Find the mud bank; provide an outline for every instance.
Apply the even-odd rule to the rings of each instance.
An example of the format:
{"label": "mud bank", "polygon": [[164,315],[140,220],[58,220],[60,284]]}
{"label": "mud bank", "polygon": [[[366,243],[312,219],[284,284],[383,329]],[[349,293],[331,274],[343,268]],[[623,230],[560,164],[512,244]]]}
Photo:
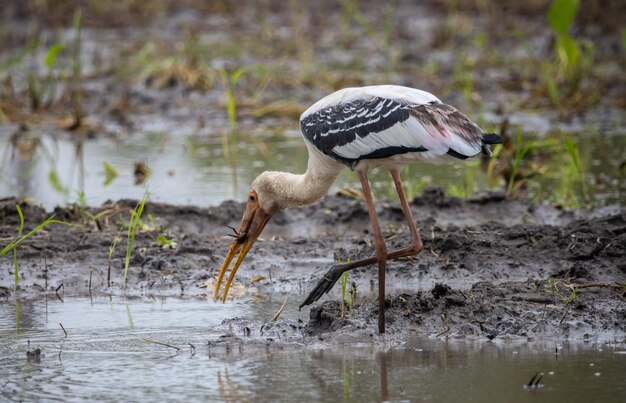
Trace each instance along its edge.
{"label": "mud bank", "polygon": [[[429,189],[410,203],[424,241],[424,252],[414,258],[389,263],[387,279],[387,329],[392,338],[407,335],[552,338],[619,340],[626,336],[626,306],[624,288],[626,281],[626,209],[612,205],[594,210],[567,210],[510,199],[499,193],[486,193],[465,201],[447,196],[437,189]],[[136,237],[125,291],[122,286],[126,241],[125,223],[137,201],[123,200],[96,208],[63,207],[51,212],[8,197],[0,201],[0,237],[6,245],[19,231],[19,218],[14,205],[21,204],[26,220],[24,234],[52,214],[73,225],[53,224],[18,245],[20,287],[14,292],[13,260],[7,255],[0,262],[0,298],[35,299],[47,294],[82,295],[93,293],[211,298],[215,277],[230,242],[226,225],[237,226],[244,205],[228,201],[216,207],[205,208],[148,203],[143,218],[145,225]],[[276,215],[238,273],[232,296],[284,293],[300,302],[337,259],[354,259],[374,253],[364,202],[340,196],[327,196],[318,204]],[[364,268],[350,273],[349,282],[357,288],[351,319],[340,320],[340,285],[311,307],[309,323],[286,320],[268,324],[235,317],[224,322],[225,343],[245,335],[293,341],[311,336],[321,340],[369,340],[376,335],[376,277],[374,269]],[[392,202],[379,202],[378,211],[390,248],[400,247],[409,241],[399,204]],[[156,241],[159,234],[176,242],[176,248],[165,248]],[[121,238],[110,255],[111,246],[115,237]]]}

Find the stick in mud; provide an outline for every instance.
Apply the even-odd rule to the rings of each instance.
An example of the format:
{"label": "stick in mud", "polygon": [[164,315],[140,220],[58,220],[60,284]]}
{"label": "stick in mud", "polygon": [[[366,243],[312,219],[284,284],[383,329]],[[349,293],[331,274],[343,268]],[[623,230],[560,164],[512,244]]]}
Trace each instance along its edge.
{"label": "stick in mud", "polygon": [[288,295],[287,295],[282,305],[277,312],[272,318],[270,321],[271,322],[275,322],[279,317],[283,311],[285,307],[288,297]]}
{"label": "stick in mud", "polygon": [[44,277],[45,285],[44,289],[47,293],[48,285],[48,277],[47,260],[45,256],[44,257]]}
{"label": "stick in mud", "polygon": [[68,336],[68,334],[66,330],[62,324],[63,323],[59,323],[61,328],[63,331],[65,335],[65,338],[69,337]]}
{"label": "stick in mud", "polygon": [[143,339],[143,341],[163,346],[177,350],[177,352],[180,352],[180,348],[169,344],[153,340],[149,339]]}
{"label": "stick in mud", "polygon": [[562,317],[559,322],[559,325],[561,325],[565,319],[567,315],[570,312],[568,311],[570,310],[566,309]]}

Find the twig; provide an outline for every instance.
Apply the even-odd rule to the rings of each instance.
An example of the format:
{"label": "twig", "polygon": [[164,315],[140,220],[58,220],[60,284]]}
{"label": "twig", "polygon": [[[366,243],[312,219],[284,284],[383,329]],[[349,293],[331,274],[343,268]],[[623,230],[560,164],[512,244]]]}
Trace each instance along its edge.
{"label": "twig", "polygon": [[433,250],[433,247],[435,239],[435,235],[434,226],[431,226],[431,234],[430,251],[433,256],[438,257],[440,256]]}
{"label": "twig", "polygon": [[153,340],[149,339],[143,339],[143,341],[159,345],[174,349],[178,352],[180,351],[180,348],[169,344]]}
{"label": "twig", "polygon": [[47,292],[48,286],[48,275],[47,260],[45,256],[44,258],[44,270],[45,292]]}
{"label": "twig", "polygon": [[597,287],[613,288],[618,289],[622,288],[626,288],[626,285],[614,283],[587,283],[581,284],[577,283],[573,283],[572,282],[571,287],[578,289]]}
{"label": "twig", "polygon": [[559,324],[560,326],[566,317],[569,311],[566,308],[565,312],[559,322]]}
{"label": "twig", "polygon": [[61,328],[63,331],[65,335],[65,338],[67,338],[68,334],[63,325],[61,324],[63,323],[59,323]]}
{"label": "twig", "polygon": [[524,387],[525,388],[536,389],[544,387],[542,381],[543,377],[543,373],[541,373],[537,372]]}
{"label": "twig", "polygon": [[189,347],[190,346],[191,350],[191,354],[192,358],[194,356],[196,352],[196,348],[192,343],[188,343]]}
{"label": "twig", "polygon": [[92,278],[93,269],[92,271],[91,269],[90,273],[88,286],[89,288],[89,293],[91,294]]}
{"label": "twig", "polygon": [[436,335],[436,337],[438,337],[450,331],[450,327],[447,321],[445,314],[441,314],[441,318],[444,324],[445,324],[445,328],[443,331]]}
{"label": "twig", "polygon": [[287,295],[282,305],[277,312],[272,318],[270,321],[270,322],[274,322],[278,319],[285,307],[288,297],[288,295]]}

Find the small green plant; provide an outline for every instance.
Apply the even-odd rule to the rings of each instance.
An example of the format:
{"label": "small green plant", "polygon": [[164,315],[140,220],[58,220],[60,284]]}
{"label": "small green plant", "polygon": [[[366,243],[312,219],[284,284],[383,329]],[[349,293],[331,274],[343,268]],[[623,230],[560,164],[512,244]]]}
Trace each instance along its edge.
{"label": "small green plant", "polygon": [[7,245],[0,251],[0,257],[6,255],[9,251],[13,251],[14,275],[14,285],[17,290],[19,283],[19,267],[16,248],[22,242],[51,224],[55,223],[69,225],[69,223],[54,219],[54,215],[48,218],[32,230],[23,236],[24,225],[25,221],[23,213],[19,205],[16,205],[16,209],[20,218],[20,224],[17,236]]}
{"label": "small green plant", "polygon": [[236,90],[237,84],[247,70],[246,68],[239,68],[229,73],[225,68],[220,68],[219,73],[222,81],[226,101],[229,126],[231,133],[235,133],[237,128],[237,113]]}
{"label": "small green plant", "polygon": [[123,287],[125,288],[132,250],[136,234],[140,224],[144,208],[149,198],[149,194],[150,193],[146,192],[141,200],[132,211],[130,219],[128,224],[127,239],[127,244],[125,261],[123,283]]}
{"label": "small green plant", "polygon": [[45,86],[42,90],[41,98],[43,98],[43,93],[48,92],[48,105],[53,103],[56,92],[56,84],[58,80],[54,74],[59,54],[65,49],[65,45],[61,43],[56,43],[47,50],[45,57],[45,64],[48,71],[46,80],[45,81]]}
{"label": "small green plant", "polygon": [[168,238],[165,234],[161,234],[157,237],[156,241],[157,245],[164,249],[175,249],[177,246],[177,242],[173,239]]}
{"label": "small green plant", "polygon": [[471,196],[475,190],[476,184],[475,178],[476,178],[480,162],[478,161],[472,161],[464,164],[463,171],[463,180],[461,185],[450,184],[447,188],[447,193],[452,196],[461,198],[465,199]]}
{"label": "small green plant", "polygon": [[[352,288],[355,288],[354,283],[348,294],[350,298],[346,300],[346,295],[348,279],[348,273],[347,271],[342,274],[341,279],[341,319],[343,320],[345,316],[345,309],[346,301],[348,301],[349,309],[349,317],[352,318],[352,312],[353,300],[354,292]],[[338,264],[341,264],[341,258],[338,258]],[[347,263],[350,263],[350,259],[349,257]]]}
{"label": "small green plant", "polygon": [[[544,292],[548,294],[557,296],[561,301],[567,304],[574,303],[577,299],[577,292],[576,285],[569,282],[565,280],[556,280],[550,276],[546,282],[546,286],[544,286]],[[563,293],[562,288],[565,288],[565,293]]]}
{"label": "small green plant", "polygon": [[70,98],[72,102],[74,122],[70,128],[77,128],[81,126],[83,117],[82,102],[82,73],[80,53],[81,51],[81,11],[79,7],[74,14],[74,43],[72,55],[72,79],[70,85]]}
{"label": "small green plant", "polygon": [[346,292],[348,277],[348,272],[346,272],[342,274],[341,279],[341,318],[343,321],[344,317],[344,308],[346,301]]}
{"label": "small green plant", "polygon": [[589,203],[589,198],[586,183],[580,160],[580,156],[579,149],[575,141],[570,137],[565,135],[563,139],[565,148],[569,157],[570,167],[568,171],[568,178],[567,182],[570,184],[570,192],[574,194],[573,189],[575,183],[579,183],[581,188],[581,195],[584,203]]}
{"label": "small green plant", "polygon": [[515,152],[511,164],[511,170],[507,186],[507,194],[512,195],[516,185],[519,181],[518,174],[520,171],[522,162],[527,155],[533,151],[542,149],[547,150],[557,147],[559,144],[557,140],[553,139],[530,140],[524,143],[521,128],[518,127],[516,138]]}
{"label": "small green plant", "polygon": [[522,135],[520,127],[518,129],[516,139],[516,145],[515,154],[511,169],[511,172],[508,185],[507,186],[507,195],[512,193],[520,166],[522,160],[525,156],[531,149],[530,144],[523,145]]}
{"label": "small green plant", "polygon": [[107,283],[109,288],[111,284],[111,277],[112,261],[112,257],[117,245],[122,238],[121,239],[121,234],[122,233],[118,232],[111,243],[109,247],[108,260],[108,264]]}
{"label": "small green plant", "polygon": [[502,152],[504,148],[502,144],[498,144],[493,147],[492,152],[492,156],[489,160],[487,167],[487,176],[489,181],[489,185],[493,186],[499,181],[495,174],[495,169],[497,162],[498,164],[499,157]]}
{"label": "small green plant", "polygon": [[353,305],[354,301],[356,297],[357,290],[357,286],[355,282],[354,281],[351,285],[350,289],[348,292],[350,297],[349,300],[349,318],[352,319]]}
{"label": "small green plant", "polygon": [[591,68],[593,61],[593,44],[587,40],[578,40],[571,36],[568,32],[578,13],[580,4],[580,0],[553,0],[548,12],[548,20],[550,27],[556,35],[555,48],[555,64],[552,71],[547,71],[543,74],[551,101],[557,105],[561,102],[561,96],[559,92],[558,83],[562,81],[568,85],[570,94],[574,94],[578,90],[582,78]]}
{"label": "small green plant", "polygon": [[118,171],[109,163],[105,161],[106,162],[103,162],[104,173],[105,179],[103,185],[107,186],[113,182],[118,175]]}
{"label": "small green plant", "polygon": [[[227,109],[227,113],[229,125],[229,131],[222,132],[222,149],[225,158],[230,159],[233,166],[236,166],[237,162],[237,144],[238,140],[237,129],[237,111],[236,88],[237,84],[247,70],[246,68],[239,68],[229,73],[225,68],[220,68],[219,73],[223,85]],[[232,139],[233,144],[234,142],[233,155],[231,159],[231,149],[229,144]]]}
{"label": "small green plant", "polygon": [[[14,285],[16,289],[19,285],[19,266],[17,256],[17,252],[16,248],[13,248],[14,273]],[[20,224],[18,232],[18,237],[22,236],[25,221],[23,213],[19,205],[15,205],[20,219]]]}
{"label": "small green plant", "polygon": [[77,200],[76,202],[81,210],[85,210],[87,206],[86,205],[86,199],[85,192],[81,190],[82,191],[77,192]]}
{"label": "small green plant", "polygon": [[53,189],[57,192],[61,194],[66,196],[70,194],[70,190],[64,185],[58,175],[57,171],[53,168],[49,173],[48,176],[48,180]]}

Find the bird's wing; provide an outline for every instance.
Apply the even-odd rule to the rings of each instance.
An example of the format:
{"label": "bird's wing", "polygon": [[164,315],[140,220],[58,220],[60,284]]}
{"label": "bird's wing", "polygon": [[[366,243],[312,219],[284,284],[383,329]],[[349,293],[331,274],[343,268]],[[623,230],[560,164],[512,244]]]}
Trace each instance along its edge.
{"label": "bird's wing", "polygon": [[442,103],[436,99],[426,103],[415,103],[412,99],[370,96],[339,101],[304,113],[301,119],[301,127],[304,137],[323,153],[351,167],[355,166],[358,160],[384,158],[394,155],[412,152],[421,152],[425,158],[434,158],[447,154],[457,158],[465,159],[480,153],[483,147],[483,131],[460,112],[453,107]]}

